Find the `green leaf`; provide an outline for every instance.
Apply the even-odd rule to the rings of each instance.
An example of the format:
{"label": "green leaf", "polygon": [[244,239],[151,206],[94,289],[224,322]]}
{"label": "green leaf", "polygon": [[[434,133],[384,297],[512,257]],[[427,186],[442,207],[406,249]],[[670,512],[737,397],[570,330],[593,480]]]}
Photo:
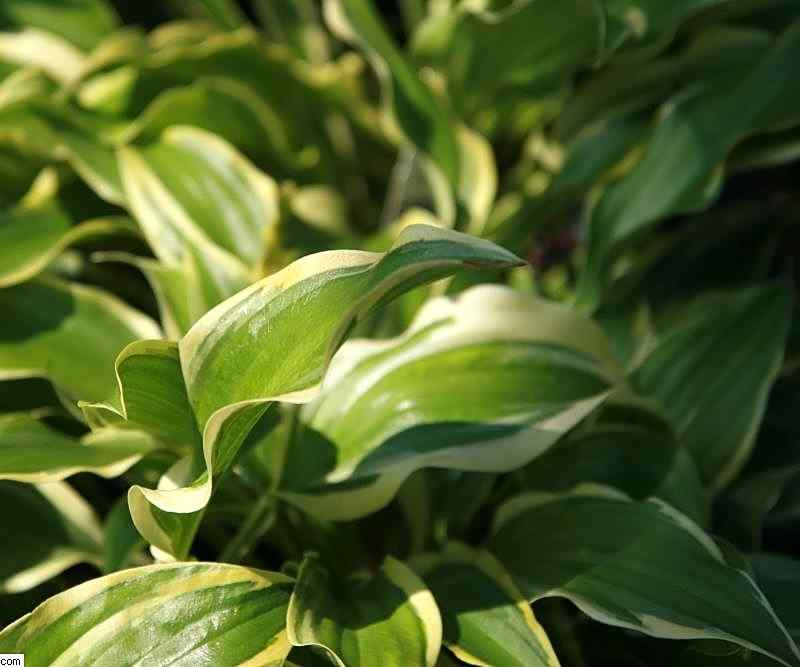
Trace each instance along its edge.
{"label": "green leaf", "polygon": [[667,106],[642,157],[624,177],[607,188],[593,208],[589,224],[588,256],[579,287],[578,301],[588,307],[596,307],[601,300],[614,260],[622,249],[669,214],[681,210],[687,198],[697,191],[738,140],[753,129],[762,111],[793,92],[792,64],[800,57],[800,23],[789,27],[771,49],[744,75],[733,84],[685,91]]}
{"label": "green leaf", "polygon": [[[156,524],[163,524],[166,517],[153,518],[151,503],[164,513],[193,514],[205,508],[210,497],[214,478],[228,468],[251,429],[272,402],[304,403],[315,396],[332,354],[338,348],[353,322],[372,308],[420,284],[454,273],[464,266],[476,268],[500,268],[520,263],[514,255],[488,242],[440,228],[418,225],[407,227],[387,254],[358,251],[332,251],[304,257],[281,271],[250,286],[207,313],[179,343],[181,367],[191,405],[203,437],[203,463],[186,461],[170,475],[171,483],[158,491],[135,486],[129,492],[131,513],[138,528],[150,542],[165,551],[173,551],[175,542]],[[299,341],[295,332],[306,332]],[[173,515],[173,524],[182,520]]]}
{"label": "green leaf", "polygon": [[85,436],[79,440],[65,435],[47,426],[39,420],[24,414],[0,415],[0,478],[33,483],[42,483],[60,480],[79,472],[90,472],[106,477],[114,477],[123,473],[155,446],[150,437],[141,432],[106,429]]}
{"label": "green leaf", "polygon": [[433,667],[439,654],[442,634],[441,618],[433,597],[419,578],[403,564],[388,557],[380,570],[370,577],[352,577],[342,581],[336,578],[312,556],[305,559],[300,569],[287,614],[287,634],[292,646],[321,646],[340,667],[364,667],[388,665],[416,665]]}
{"label": "green leaf", "polygon": [[656,637],[679,639],[718,639],[728,641],[771,657],[785,665],[800,665],[800,653],[767,601],[748,574],[728,564],[714,541],[689,519],[657,499],[639,503],[609,489],[589,485],[570,494],[528,493],[513,499],[499,509],[488,549],[499,558],[529,601],[549,596],[567,597],[590,617],[608,624],[635,630]]}
{"label": "green leaf", "polygon": [[405,478],[424,466],[507,473],[542,453],[604,400],[619,373],[602,332],[591,323],[566,307],[522,295],[500,286],[481,286],[465,292],[456,300],[441,298],[428,302],[405,335],[388,341],[354,341],[344,346],[334,359],[320,397],[305,410],[305,447],[289,449],[289,464],[297,458],[295,480],[284,479],[282,496],[324,519],[350,519],[375,511],[389,502]]}
{"label": "green leaf", "polygon": [[116,355],[127,344],[136,338],[158,338],[161,332],[152,320],[109,294],[94,288],[65,282],[49,277],[40,277],[26,283],[0,290],[0,309],[3,313],[4,325],[0,331],[0,379],[27,377],[47,377],[70,399],[79,398],[92,401],[110,400],[114,394],[113,366]]}
{"label": "green leaf", "polygon": [[286,611],[292,586],[290,578],[278,574],[225,564],[177,563],[130,569],[89,581],[55,596],[0,633],[0,651],[25,653],[26,663],[34,667],[47,667],[56,663],[65,665],[108,664],[173,664],[182,661],[186,664],[214,666],[250,664],[277,667],[282,664],[290,649],[285,632]]}
{"label": "green leaf", "polygon": [[476,550],[451,542],[443,554],[428,554],[415,559],[413,566],[429,587],[441,612],[445,645],[462,661],[474,665],[491,665],[495,667],[557,667],[559,662],[544,630],[536,619],[530,606],[519,592],[502,566],[488,553]]}
{"label": "green leaf", "polygon": [[703,477],[717,491],[735,478],[749,457],[765,407],[769,390],[781,366],[791,313],[791,294],[784,284],[778,283],[720,294],[699,303],[698,311],[705,311],[665,334],[635,372],[633,380],[645,394],[658,399],[671,420],[680,440],[695,457]]}
{"label": "green leaf", "polygon": [[37,485],[25,484],[9,481],[0,481],[0,501],[4,510],[4,519],[0,528],[0,538],[9,548],[0,553],[0,595],[16,593],[28,590],[75,565],[86,562],[99,565],[101,557],[102,530],[92,507],[67,484],[59,482]]}

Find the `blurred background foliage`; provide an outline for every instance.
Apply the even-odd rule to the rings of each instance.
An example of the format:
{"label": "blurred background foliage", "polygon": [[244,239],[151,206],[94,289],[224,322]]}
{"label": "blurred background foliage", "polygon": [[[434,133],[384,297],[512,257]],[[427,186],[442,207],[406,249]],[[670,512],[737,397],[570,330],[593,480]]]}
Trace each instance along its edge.
{"label": "blurred background foliage", "polygon": [[[24,413],[63,438],[84,438],[90,428],[75,399],[101,401],[115,394],[113,359],[125,344],[159,330],[177,339],[207,310],[249,283],[312,251],[335,248],[385,250],[403,225],[428,220],[493,240],[529,260],[529,266],[493,276],[462,277],[409,294],[359,325],[358,333],[383,338],[403,331],[427,295],[460,292],[477,279],[509,283],[516,289],[572,304],[601,323],[639,391],[663,401],[684,448],[695,450],[698,473],[709,490],[706,527],[750,555],[752,570],[791,631],[800,632],[796,601],[800,590],[800,454],[798,424],[800,332],[795,303],[800,205],[800,5],[794,0],[408,0],[346,3],[347,17],[312,0],[167,0],[156,2],[89,0],[2,0],[0,18],[0,411],[15,418]],[[54,501],[14,482],[0,482],[5,517],[55,522],[45,541],[29,544],[30,562],[68,552],[56,576],[25,592],[2,587],[0,618],[3,624],[60,588],[143,559],[142,545],[120,501],[131,482],[152,485],[176,457],[160,450],[115,480],[77,474],[68,487],[96,508],[98,530],[89,536],[76,529]],[[559,601],[548,600],[540,615],[566,665],[758,664],[754,658],[659,642],[596,624]],[[478,500],[507,497],[515,487],[544,483],[555,469],[567,479],[614,478],[611,453],[597,471],[575,470],[577,458],[560,451],[516,476],[426,471],[406,484],[426,483],[446,502],[432,502],[432,533],[479,536],[487,525]],[[414,528],[388,535],[378,529],[386,520],[405,517],[416,491],[412,488],[375,516],[340,527],[366,550],[342,556],[328,528],[287,509],[271,529],[288,552],[302,538],[348,561],[409,551]],[[215,556],[233,532],[275,464],[256,446],[216,495],[199,536],[197,555]],[[775,380],[748,384],[718,400],[716,389],[748,372]],[[704,448],[708,432],[735,444],[734,452]],[[4,544],[23,527],[4,520]],[[0,582],[19,565],[0,558]],[[269,566],[276,556],[263,544],[258,560]],[[579,432],[564,447],[582,447]],[[713,415],[698,425],[695,412]]]}

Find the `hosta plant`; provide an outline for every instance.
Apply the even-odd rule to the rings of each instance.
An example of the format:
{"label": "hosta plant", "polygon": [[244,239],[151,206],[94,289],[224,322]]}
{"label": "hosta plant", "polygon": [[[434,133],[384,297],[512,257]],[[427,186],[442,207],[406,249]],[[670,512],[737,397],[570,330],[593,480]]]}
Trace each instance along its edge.
{"label": "hosta plant", "polygon": [[0,5],[0,629],[0,654],[23,654],[29,667],[57,665],[522,666],[800,665],[800,427],[800,372],[795,298],[800,138],[800,9],[794,0],[397,0],[178,0],[136,4],[104,0],[4,0]]}

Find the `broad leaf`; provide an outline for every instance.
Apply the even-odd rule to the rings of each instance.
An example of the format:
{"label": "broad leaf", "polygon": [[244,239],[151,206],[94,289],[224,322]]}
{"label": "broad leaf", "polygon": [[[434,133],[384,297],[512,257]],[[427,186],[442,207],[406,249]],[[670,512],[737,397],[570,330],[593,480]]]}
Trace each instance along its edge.
{"label": "broad leaf", "polygon": [[503,562],[528,601],[548,596],[566,597],[594,619],[657,637],[680,639],[717,639],[729,641],[774,658],[784,665],[800,665],[800,653],[751,576],[727,563],[717,544],[689,519],[659,500],[636,502],[619,493],[599,487],[586,487],[569,494],[528,493],[511,500],[498,511],[494,532],[488,548]]}
{"label": "broad leaf", "polygon": [[229,666],[248,664],[277,667],[282,664],[290,649],[285,633],[286,611],[292,587],[291,580],[283,575],[230,565],[201,563],[177,563],[136,568],[98,578],[68,590],[48,600],[0,633],[0,652],[25,654],[26,663],[34,667],[48,667],[56,663],[64,665],[109,664],[119,665],[184,663],[188,665]]}
{"label": "broad leaf", "polygon": [[322,566],[315,557],[307,557],[301,566],[289,606],[287,617],[287,635],[293,646],[318,646],[324,649],[339,667],[377,667],[385,665],[416,665],[433,667],[439,653],[442,635],[441,617],[433,597],[419,578],[403,564],[389,557],[373,576],[338,579]]}
{"label": "broad leaf", "polygon": [[442,615],[444,642],[461,661],[474,665],[491,665],[495,667],[557,667],[559,662],[544,630],[535,617],[528,603],[519,592],[502,566],[488,554],[452,542],[444,553],[425,555],[414,561],[413,566],[430,588]]}
{"label": "broad leaf", "polygon": [[619,374],[602,333],[591,322],[562,306],[520,295],[507,288],[490,286],[471,289],[455,300],[442,298],[428,302],[405,335],[389,341],[353,341],[340,350],[324,383],[322,395],[304,411],[303,447],[289,449],[289,465],[296,459],[294,479],[283,479],[284,497],[319,516],[331,519],[355,518],[374,511],[389,502],[403,481],[414,471],[423,467],[440,467],[474,471],[505,472],[521,466],[543,452],[601,402]]}

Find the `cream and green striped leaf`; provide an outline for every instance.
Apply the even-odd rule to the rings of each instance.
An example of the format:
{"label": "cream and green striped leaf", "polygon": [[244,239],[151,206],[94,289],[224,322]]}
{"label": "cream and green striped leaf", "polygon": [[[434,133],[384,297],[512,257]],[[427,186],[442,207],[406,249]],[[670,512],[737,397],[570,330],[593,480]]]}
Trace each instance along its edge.
{"label": "cream and green striped leaf", "polygon": [[3,520],[0,524],[0,541],[9,547],[0,551],[0,596],[29,590],[78,563],[91,563],[99,567],[103,558],[103,534],[98,520],[91,506],[66,483],[58,482],[37,485],[8,481],[0,481],[0,505],[3,509]]}
{"label": "cream and green striped leaf", "polygon": [[[179,343],[180,364],[192,410],[203,436],[203,460],[187,459],[171,473],[160,490],[132,487],[129,497],[133,518],[148,541],[165,551],[172,552],[167,535],[177,529],[163,530],[167,512],[172,524],[183,522],[179,515],[201,512],[210,499],[214,478],[229,468],[246,436],[272,402],[305,403],[316,395],[329,361],[355,320],[372,308],[418,285],[452,274],[464,267],[498,269],[519,264],[518,258],[494,244],[446,229],[416,224],[405,229],[390,251],[384,254],[359,251],[330,251],[304,257],[283,270],[248,287],[208,312]],[[196,515],[184,517],[187,522],[196,522]],[[183,546],[188,531],[181,529]],[[160,517],[153,517],[154,507],[160,510]]]}
{"label": "cream and green striped leaf", "polygon": [[90,472],[105,477],[119,476],[157,445],[148,434],[138,431],[108,428],[91,433],[79,439],[68,436],[48,426],[41,421],[27,414],[0,414],[0,480],[6,479],[32,483],[42,483],[61,480],[79,472]]}
{"label": "cream and green striped leaf", "polygon": [[725,640],[765,655],[787,666],[800,665],[800,652],[750,575],[727,562],[716,543],[687,517],[659,500],[633,501],[619,492],[588,484],[564,495],[534,492],[515,497],[499,509],[488,548],[504,565],[529,602],[548,596],[566,597],[595,620],[663,638]]}
{"label": "cream and green striped leaf", "polygon": [[375,511],[390,501],[403,481],[414,471],[427,466],[471,471],[500,472],[512,471],[544,452],[604,400],[612,386],[621,379],[608,343],[596,325],[566,307],[517,293],[506,287],[484,286],[465,291],[457,299],[439,298],[427,303],[405,335],[386,341],[352,340],[335,357],[319,398],[303,410],[304,427],[295,446],[288,451],[294,479],[282,479],[282,497],[325,519],[352,519]]}
{"label": "cream and green striped leaf", "polygon": [[100,665],[149,665],[178,664],[197,666],[230,667],[241,665],[276,667],[282,665],[290,649],[286,636],[286,612],[292,588],[292,580],[284,575],[231,565],[206,563],[178,563],[147,566],[123,571],[92,580],[54,596],[0,633],[0,653],[25,653],[26,665],[33,667]]}
{"label": "cream and green striped leaf", "polygon": [[732,481],[741,470],[750,455],[766,404],[768,393],[781,368],[792,310],[792,294],[785,284],[779,282],[734,291],[708,295],[698,300],[699,306],[681,323],[666,331],[633,375],[633,381],[643,393],[660,401],[680,440],[694,456],[705,482],[718,491]]}
{"label": "cream and green striped leaf", "polygon": [[157,325],[148,317],[107,293],[91,287],[70,283],[48,276],[39,276],[33,280],[0,290],[0,310],[3,314],[3,325],[0,329],[0,379],[43,377],[49,379],[69,402],[77,398],[90,401],[112,401],[116,391],[113,372],[114,360],[121,349],[134,340],[141,338],[159,338],[161,333]]}
{"label": "cream and green striped leaf", "polygon": [[[258,170],[229,144],[218,136],[197,128],[174,126],[165,130],[158,141],[141,148],[127,147],[119,149],[119,167],[129,209],[140,225],[155,254],[165,267],[185,274],[190,312],[201,314],[244,287],[260,274],[262,262],[273,241],[279,208],[277,185],[267,176]],[[163,296],[171,295],[164,285]]]}
{"label": "cream and green striped leaf", "polygon": [[409,665],[433,667],[439,654],[442,640],[442,621],[434,598],[421,580],[405,565],[389,556],[374,575],[355,575],[345,578],[338,577],[323,566],[315,556],[307,556],[301,565],[289,605],[286,622],[288,640],[295,646],[317,646],[325,650],[339,667],[403,667]]}
{"label": "cream and green striped leaf", "polygon": [[442,615],[444,644],[462,661],[469,664],[496,667],[556,667],[560,664],[544,630],[535,617],[531,608],[500,563],[485,551],[478,551],[457,543],[450,543],[443,553],[422,555],[411,564],[431,590]]}

